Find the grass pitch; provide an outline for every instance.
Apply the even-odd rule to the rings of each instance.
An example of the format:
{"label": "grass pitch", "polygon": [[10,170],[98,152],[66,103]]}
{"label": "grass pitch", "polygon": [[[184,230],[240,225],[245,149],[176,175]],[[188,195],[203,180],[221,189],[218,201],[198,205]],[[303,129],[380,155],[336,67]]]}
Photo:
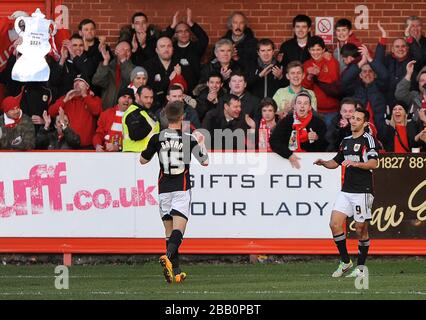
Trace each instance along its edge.
{"label": "grass pitch", "polygon": [[184,270],[188,273],[188,280],[182,284],[167,284],[163,277],[160,265],[153,262],[137,265],[116,265],[74,266],[69,268],[69,290],[55,290],[55,280],[54,265],[14,265],[0,266],[0,299],[159,299],[164,300],[175,299],[248,299],[252,300],[273,299],[426,299],[426,258],[382,259],[368,260],[369,273],[369,290],[356,290],[353,279],[346,278],[332,279],[331,274],[337,266],[337,262],[327,261],[292,262],[281,264],[199,264],[183,265]]}

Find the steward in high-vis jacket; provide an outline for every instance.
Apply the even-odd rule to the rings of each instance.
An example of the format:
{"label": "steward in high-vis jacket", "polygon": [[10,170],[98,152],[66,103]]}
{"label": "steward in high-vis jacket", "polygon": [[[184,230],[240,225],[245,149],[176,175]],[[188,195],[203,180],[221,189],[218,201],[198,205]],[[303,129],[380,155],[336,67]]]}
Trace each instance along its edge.
{"label": "steward in high-vis jacket", "polygon": [[154,94],[153,90],[149,87],[144,86],[140,87],[135,95],[136,99],[136,103],[133,104],[127,109],[122,118],[123,130],[123,152],[141,152],[145,150],[151,137],[160,131],[160,126],[154,114],[150,110],[153,104]]}

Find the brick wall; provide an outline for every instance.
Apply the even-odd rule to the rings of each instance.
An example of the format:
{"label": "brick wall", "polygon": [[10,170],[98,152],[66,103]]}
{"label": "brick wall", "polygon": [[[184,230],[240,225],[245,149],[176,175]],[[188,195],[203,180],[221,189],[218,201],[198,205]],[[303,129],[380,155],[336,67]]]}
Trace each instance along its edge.
{"label": "brick wall", "polygon": [[303,13],[307,14],[313,18],[317,16],[333,16],[336,20],[343,17],[349,18],[353,23],[356,16],[355,9],[357,5],[366,5],[369,9],[369,16],[370,28],[366,30],[354,30],[356,34],[361,40],[370,45],[375,45],[380,34],[377,28],[376,24],[379,19],[392,38],[403,34],[405,18],[410,15],[417,15],[426,19],[426,2],[405,0],[393,1],[378,0],[372,1],[355,1],[311,0],[308,4],[301,1],[285,0],[242,1],[238,0],[148,0],[62,0],[63,4],[68,6],[70,14],[70,27],[75,31],[80,20],[84,18],[94,19],[98,25],[98,34],[107,36],[108,43],[114,43],[122,26],[129,23],[132,14],[137,11],[142,11],[148,15],[150,22],[163,28],[170,24],[174,13],[179,9],[183,17],[187,7],[192,9],[194,18],[207,32],[211,38],[210,46],[226,32],[226,17],[234,10],[242,11],[249,17],[249,25],[255,32],[256,38],[269,37],[279,46],[283,40],[292,36],[291,23],[292,19],[296,14]]}

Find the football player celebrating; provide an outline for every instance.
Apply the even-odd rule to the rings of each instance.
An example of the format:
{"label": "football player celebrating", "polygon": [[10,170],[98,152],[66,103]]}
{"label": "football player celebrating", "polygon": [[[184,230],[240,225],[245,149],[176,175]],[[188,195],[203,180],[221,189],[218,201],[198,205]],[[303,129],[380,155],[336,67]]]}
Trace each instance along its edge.
{"label": "football player celebrating", "polygon": [[350,120],[352,135],[344,138],[340,146],[338,154],[331,160],[326,161],[321,159],[316,160],[314,164],[330,169],[334,169],[341,165],[346,168],[342,190],[338,195],[331,216],[330,227],[341,258],[341,261],[337,269],[332,275],[332,277],[341,277],[353,267],[353,264],[349,257],[346,245],[346,236],[344,232],[344,225],[348,217],[354,217],[358,242],[358,255],[357,266],[348,277],[355,277],[361,275],[368,253],[370,242],[368,231],[368,225],[371,218],[371,211],[373,200],[373,187],[372,170],[376,168],[378,163],[377,143],[371,135],[365,132],[369,119],[369,112],[362,108],[358,107]]}
{"label": "football player celebrating", "polygon": [[170,283],[175,282],[179,283],[184,281],[186,277],[186,273],[182,272],[179,266],[179,254],[178,249],[181,244],[186,227],[190,211],[191,195],[190,175],[189,170],[192,153],[203,166],[208,166],[208,157],[204,143],[204,137],[196,132],[192,135],[188,133],[182,132],[182,123],[184,115],[184,102],[176,101],[167,104],[165,108],[165,114],[169,123],[168,128],[153,136],[150,140],[146,149],[141,154],[140,160],[141,164],[147,164],[157,152],[160,163],[160,172],[158,182],[160,214],[165,228],[166,242],[167,250],[166,254],[160,257],[160,263],[163,268],[163,273],[167,282]]}

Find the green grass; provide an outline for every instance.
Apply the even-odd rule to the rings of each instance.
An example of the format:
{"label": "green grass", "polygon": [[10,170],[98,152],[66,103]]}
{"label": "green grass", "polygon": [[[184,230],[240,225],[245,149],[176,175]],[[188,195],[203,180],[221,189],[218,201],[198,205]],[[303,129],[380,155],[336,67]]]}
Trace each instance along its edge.
{"label": "green grass", "polygon": [[74,266],[70,268],[69,290],[57,290],[54,286],[54,265],[15,265],[0,266],[0,299],[169,299],[251,299],[255,300],[268,299],[426,299],[426,259],[409,258],[405,259],[397,259],[371,259],[368,264],[370,273],[368,290],[357,290],[354,285],[354,279],[344,278],[334,279],[330,276],[336,267],[336,262],[326,261],[294,262],[279,264],[195,264],[184,266],[189,278],[184,284],[174,284],[170,285],[165,282],[159,265],[153,262],[137,265],[116,265]]}

